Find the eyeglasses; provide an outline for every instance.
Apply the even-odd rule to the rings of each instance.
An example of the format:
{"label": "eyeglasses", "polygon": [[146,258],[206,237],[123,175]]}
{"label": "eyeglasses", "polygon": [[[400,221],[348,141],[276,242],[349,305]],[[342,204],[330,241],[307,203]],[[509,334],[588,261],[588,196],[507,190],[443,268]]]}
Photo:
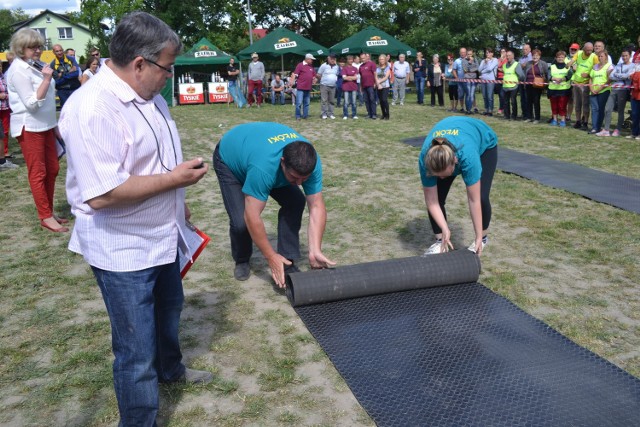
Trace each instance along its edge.
{"label": "eyeglasses", "polygon": [[146,61],[155,65],[165,71],[169,74],[173,74],[173,70],[170,68],[165,67],[151,60],[144,58],[142,58]]}
{"label": "eyeglasses", "polygon": [[43,50],[43,46],[41,45],[35,45],[33,46],[28,46],[29,49],[36,50]]}

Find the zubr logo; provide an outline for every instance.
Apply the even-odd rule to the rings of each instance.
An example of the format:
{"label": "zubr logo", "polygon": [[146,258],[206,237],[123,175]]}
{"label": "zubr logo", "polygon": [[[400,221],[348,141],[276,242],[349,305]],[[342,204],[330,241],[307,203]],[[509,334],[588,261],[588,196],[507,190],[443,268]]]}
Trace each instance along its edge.
{"label": "zubr logo", "polygon": [[274,46],[275,49],[278,50],[295,47],[298,45],[295,41],[290,41],[290,39],[285,37],[278,40],[278,42]]}
{"label": "zubr logo", "polygon": [[195,53],[194,51],[194,56],[195,58],[204,57],[213,57],[217,56],[217,52],[213,50],[210,49],[209,46],[205,45],[201,45]]}
{"label": "zubr logo", "polygon": [[379,36],[372,36],[366,43],[366,45],[370,47],[375,46],[384,46],[388,45],[388,44],[387,40],[383,39]]}

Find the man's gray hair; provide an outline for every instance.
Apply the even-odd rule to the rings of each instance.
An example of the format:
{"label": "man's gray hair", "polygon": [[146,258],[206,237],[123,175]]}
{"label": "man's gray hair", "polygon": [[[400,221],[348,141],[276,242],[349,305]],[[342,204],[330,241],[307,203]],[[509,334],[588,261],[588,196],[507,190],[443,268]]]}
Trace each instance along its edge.
{"label": "man's gray hair", "polygon": [[123,67],[139,56],[152,61],[157,61],[162,51],[167,47],[172,47],[176,55],[181,52],[183,46],[177,34],[163,21],[145,12],[133,12],[124,16],[118,24],[109,45],[110,58],[116,66]]}

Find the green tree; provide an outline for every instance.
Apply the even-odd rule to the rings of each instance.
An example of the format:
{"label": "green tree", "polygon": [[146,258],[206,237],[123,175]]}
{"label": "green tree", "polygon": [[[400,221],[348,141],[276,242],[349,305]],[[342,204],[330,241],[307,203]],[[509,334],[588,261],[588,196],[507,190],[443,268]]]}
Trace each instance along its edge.
{"label": "green tree", "polygon": [[14,31],[12,25],[19,22],[29,19],[29,15],[20,8],[14,10],[6,9],[0,9],[0,50],[3,51],[8,50],[11,37]]}

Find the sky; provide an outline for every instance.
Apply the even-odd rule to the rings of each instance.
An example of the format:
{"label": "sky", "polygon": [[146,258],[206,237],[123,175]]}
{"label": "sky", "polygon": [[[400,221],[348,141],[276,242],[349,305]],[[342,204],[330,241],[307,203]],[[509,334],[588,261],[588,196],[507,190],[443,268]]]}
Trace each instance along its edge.
{"label": "sky", "polygon": [[0,0],[0,9],[14,9],[21,8],[31,16],[35,15],[46,9],[50,10],[57,13],[62,13],[70,11],[79,11],[79,0]]}

